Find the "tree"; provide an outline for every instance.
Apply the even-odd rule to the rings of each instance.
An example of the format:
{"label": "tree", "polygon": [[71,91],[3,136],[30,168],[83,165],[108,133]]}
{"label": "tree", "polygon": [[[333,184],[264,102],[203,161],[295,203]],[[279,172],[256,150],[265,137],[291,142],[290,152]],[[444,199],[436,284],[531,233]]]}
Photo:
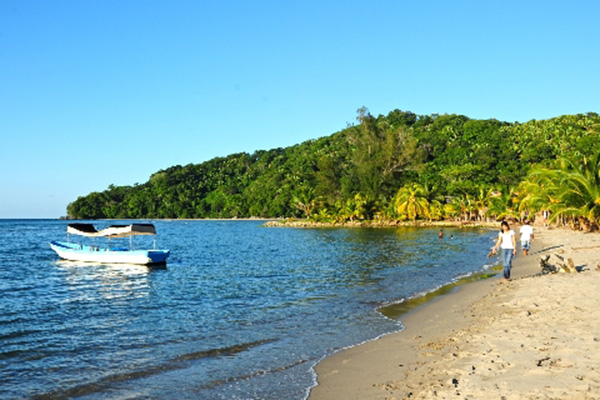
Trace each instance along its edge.
{"label": "tree", "polygon": [[[430,219],[456,218],[481,220],[509,215],[517,216],[540,209],[555,210],[558,218],[590,224],[597,218],[590,172],[578,171],[580,161],[592,162],[591,156],[600,148],[600,116],[593,113],[563,116],[547,120],[522,123],[508,123],[495,120],[475,120],[459,115],[441,115],[419,116],[407,111],[394,110],[387,115],[372,116],[365,107],[358,110],[357,123],[331,135],[288,147],[217,157],[199,164],[177,165],[158,171],[145,183],[119,187],[112,185],[104,191],[81,196],[67,206],[67,215],[71,218],[116,218],[251,217],[295,217],[303,214],[323,218],[353,219],[392,218],[397,216],[397,189],[417,184],[425,190]],[[538,169],[552,171],[545,179],[527,175]],[[571,167],[561,172],[556,157],[570,160]],[[506,188],[518,188],[516,196]],[[518,184],[529,179],[529,187]],[[558,190],[564,179],[563,192]],[[425,218],[421,210],[417,218]]]}
{"label": "tree", "polygon": [[506,187],[502,190],[495,191],[490,195],[489,204],[487,212],[487,216],[498,221],[506,217],[513,216],[516,214],[515,207],[517,201],[517,197],[514,191],[510,187]]}
{"label": "tree", "polygon": [[560,217],[570,218],[587,229],[597,228],[600,223],[600,150],[596,150],[592,156],[585,156],[580,159],[575,157],[559,159],[557,168],[539,168],[532,171],[527,180],[522,183],[522,188],[527,191],[522,200],[531,205],[552,211],[551,221],[555,221]]}
{"label": "tree", "polygon": [[403,123],[396,126],[390,125],[385,118],[376,118],[371,115],[367,108],[363,107],[358,110],[357,120],[361,124],[352,128],[349,140],[353,146],[352,157],[355,178],[359,183],[359,191],[371,198],[376,199],[390,195],[395,183],[401,176],[404,171],[413,169],[418,164],[417,149],[417,144],[410,131]]}
{"label": "tree", "polygon": [[314,187],[307,187],[305,186],[300,189],[298,193],[294,195],[292,202],[294,207],[302,211],[307,219],[311,218],[312,213],[317,205],[318,200],[315,195],[315,191]]}
{"label": "tree", "polygon": [[354,197],[345,201],[341,208],[340,212],[340,216],[345,220],[353,221],[358,220],[362,220],[366,219],[368,215],[368,211],[367,207],[369,203],[367,198],[359,193],[357,193]]}
{"label": "tree", "polygon": [[398,215],[414,221],[420,217],[428,217],[430,212],[429,207],[429,202],[427,199],[427,193],[424,187],[418,184],[413,183],[402,187],[398,192],[394,200],[395,208]]}

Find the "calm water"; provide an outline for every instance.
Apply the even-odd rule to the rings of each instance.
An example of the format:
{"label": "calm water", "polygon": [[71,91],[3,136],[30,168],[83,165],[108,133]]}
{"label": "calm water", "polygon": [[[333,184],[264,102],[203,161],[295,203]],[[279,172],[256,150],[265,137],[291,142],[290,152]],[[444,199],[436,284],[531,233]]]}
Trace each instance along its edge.
{"label": "calm water", "polygon": [[[484,230],[445,230],[447,239],[439,241],[434,229],[297,229],[263,228],[256,221],[157,221],[158,247],[173,251],[166,269],[151,269],[140,266],[116,266],[76,264],[60,261],[47,244],[52,240],[64,240],[67,221],[0,220],[0,399],[26,398],[135,399],[150,398],[173,399],[304,399],[314,382],[312,368],[316,362],[334,351],[401,329],[401,322],[385,318],[376,308],[429,290],[483,268],[495,233]],[[98,222],[100,228],[110,223]]]}

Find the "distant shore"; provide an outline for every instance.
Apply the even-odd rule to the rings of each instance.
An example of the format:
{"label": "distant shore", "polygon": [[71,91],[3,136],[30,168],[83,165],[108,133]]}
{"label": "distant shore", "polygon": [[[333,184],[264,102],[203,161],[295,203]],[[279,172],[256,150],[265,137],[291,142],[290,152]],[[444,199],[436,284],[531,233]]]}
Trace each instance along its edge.
{"label": "distant shore", "polygon": [[[485,399],[489,398],[524,399],[593,399],[600,392],[600,298],[596,293],[600,282],[600,235],[565,230],[537,228],[530,256],[523,256],[520,250],[513,264],[513,278],[509,283],[498,277],[464,285],[458,292],[437,299],[401,319],[406,330],[342,351],[326,359],[315,368],[319,383],[311,392],[309,400],[362,399]],[[559,262],[557,255],[566,259],[571,258],[582,272],[540,275],[540,257],[550,256],[553,263]]]}
{"label": "distant shore", "polygon": [[[264,221],[263,227],[314,228],[380,228],[403,227],[461,227],[465,228],[480,227],[490,227],[497,228],[500,222],[476,221],[426,221],[422,220],[414,221],[382,220],[378,221],[374,220],[350,221],[338,222],[321,222],[313,221],[308,219],[252,217],[244,218],[235,218],[118,218],[110,219],[106,218],[98,219],[85,219],[85,221],[142,221],[146,220],[151,221],[226,221]],[[60,220],[73,221],[82,221],[82,219],[72,219],[61,216]]]}
{"label": "distant shore", "polygon": [[239,218],[236,217],[232,218],[109,218],[87,219],[76,219],[64,217],[61,217],[56,220],[75,221],[275,221],[275,218],[267,218],[257,217]]}
{"label": "distant shore", "polygon": [[340,227],[347,228],[379,228],[402,227],[437,227],[441,228],[448,227],[461,227],[465,228],[478,227],[493,227],[495,228],[499,226],[499,222],[474,221],[402,221],[392,220],[370,221],[355,221],[333,222],[318,222],[305,219],[286,219],[284,220],[269,220],[263,225],[266,227],[282,227],[305,228],[336,228]]}

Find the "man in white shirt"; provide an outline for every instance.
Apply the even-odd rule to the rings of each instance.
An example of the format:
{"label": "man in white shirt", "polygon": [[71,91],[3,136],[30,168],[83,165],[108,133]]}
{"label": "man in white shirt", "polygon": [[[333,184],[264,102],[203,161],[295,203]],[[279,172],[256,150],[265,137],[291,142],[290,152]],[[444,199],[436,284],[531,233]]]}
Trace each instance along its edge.
{"label": "man in white shirt", "polygon": [[521,243],[521,247],[523,250],[524,255],[527,255],[534,237],[533,228],[529,225],[530,221],[525,219],[524,224],[520,229],[521,238],[520,236]]}

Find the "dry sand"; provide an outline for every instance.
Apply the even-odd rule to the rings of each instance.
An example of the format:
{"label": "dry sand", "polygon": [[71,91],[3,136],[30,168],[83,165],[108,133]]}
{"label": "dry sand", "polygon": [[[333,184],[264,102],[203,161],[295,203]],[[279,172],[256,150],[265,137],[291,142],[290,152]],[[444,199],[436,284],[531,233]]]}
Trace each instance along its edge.
{"label": "dry sand", "polygon": [[[311,391],[310,400],[367,399],[600,399],[600,272],[596,269],[600,261],[600,235],[535,227],[535,238],[530,255],[525,258],[520,251],[513,263],[513,279],[507,283],[501,278],[493,278],[465,285],[456,293],[443,297],[402,318],[405,330],[359,346],[342,351],[326,359],[315,368],[319,385]],[[566,259],[571,258],[582,272],[538,275],[540,257],[551,254],[550,263],[558,263],[557,252]]]}

